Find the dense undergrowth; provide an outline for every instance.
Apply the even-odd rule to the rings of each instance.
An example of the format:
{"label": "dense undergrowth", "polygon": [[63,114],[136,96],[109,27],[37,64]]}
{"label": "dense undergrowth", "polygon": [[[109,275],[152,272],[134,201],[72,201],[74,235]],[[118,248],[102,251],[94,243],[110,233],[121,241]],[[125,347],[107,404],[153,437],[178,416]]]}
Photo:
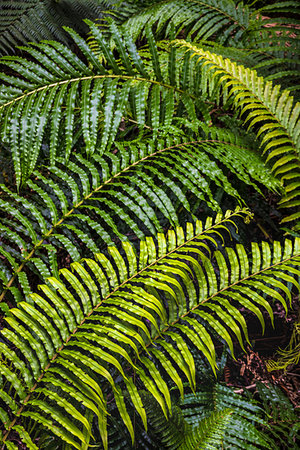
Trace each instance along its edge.
{"label": "dense undergrowth", "polygon": [[[134,448],[161,449],[297,448],[300,431],[297,404],[287,369],[297,375],[299,356],[299,320],[297,316],[300,282],[300,198],[299,7],[292,0],[267,4],[226,0],[171,0],[156,2],[75,2],[67,19],[64,15],[68,1],[43,2],[5,2],[0,28],[3,37],[0,80],[1,183],[0,188],[0,305],[2,311],[0,385],[1,448],[43,449]],[[269,373],[256,345],[264,333],[273,345],[267,352]],[[291,341],[286,351],[274,356],[277,330],[285,325],[283,345]],[[43,28],[34,24],[39,5]],[[77,19],[78,14],[88,19],[80,26]]]}

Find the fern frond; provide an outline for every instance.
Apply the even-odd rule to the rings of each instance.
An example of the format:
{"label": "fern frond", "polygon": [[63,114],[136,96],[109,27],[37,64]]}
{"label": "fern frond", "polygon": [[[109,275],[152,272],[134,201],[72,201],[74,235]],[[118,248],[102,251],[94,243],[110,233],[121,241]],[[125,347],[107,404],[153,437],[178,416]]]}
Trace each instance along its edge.
{"label": "fern frond", "polygon": [[214,35],[216,34],[221,43],[227,43],[234,39],[238,40],[249,25],[249,8],[241,3],[237,6],[234,1],[202,0],[204,1],[190,0],[186,1],[180,0],[170,0],[152,4],[149,7],[139,10],[122,25],[132,36],[135,40],[145,29],[146,25],[151,27],[154,26],[157,34],[163,29],[168,36],[173,25],[176,31],[176,36],[183,28],[187,39],[192,36],[195,41],[210,39]]}
{"label": "fern frond", "polygon": [[[148,420],[148,428],[146,436],[139,432],[139,441],[135,444],[140,447],[177,449],[202,448],[206,449],[210,445],[214,445],[218,449],[222,447],[227,448],[231,447],[252,449],[259,448],[274,448],[275,443],[269,437],[268,418],[263,408],[254,400],[235,393],[232,388],[224,386],[211,377],[211,372],[207,377],[201,373],[197,373],[201,381],[195,393],[185,393],[184,398],[180,399],[173,392],[172,401],[172,415],[167,420],[161,411],[156,408],[155,401],[148,395],[141,393]],[[113,427],[110,433],[113,439],[112,448],[126,448],[129,444],[126,435]],[[124,446],[117,444],[121,439],[125,440]],[[223,422],[224,412],[227,417],[226,423]],[[211,435],[216,432],[214,443]],[[267,428],[267,433],[263,430]]]}
{"label": "fern frond", "polygon": [[258,425],[267,427],[264,410],[260,407],[256,401],[243,398],[241,395],[234,393],[233,389],[218,383],[210,381],[205,385],[201,385],[199,390],[194,394],[187,394],[181,402],[181,407],[182,413],[186,421],[193,429],[197,429],[200,423],[213,413],[219,411],[221,415],[224,409],[231,411],[230,424],[224,429],[223,442],[224,447],[235,445],[238,448],[245,448],[249,449],[260,448],[271,448],[269,438],[263,431],[259,430]]}
{"label": "fern frond", "polygon": [[[100,30],[91,22],[87,22],[101,50],[102,57],[91,50],[87,44],[75,31],[68,29],[71,36],[85,57],[85,63],[66,47],[54,41],[31,45],[22,49],[33,57],[34,61],[19,57],[2,57],[1,62],[16,72],[19,76],[10,76],[4,73],[0,75],[5,84],[0,89],[0,113],[2,113],[1,128],[2,140],[10,146],[15,169],[17,185],[26,181],[34,169],[42,146],[49,146],[50,160],[51,164],[55,163],[59,139],[65,140],[65,157],[67,161],[74,145],[74,135],[82,136],[88,157],[96,152],[102,154],[105,150],[109,150],[117,135],[121,121],[124,115],[136,121],[141,133],[146,125],[152,129],[155,138],[159,129],[165,129],[171,122],[178,103],[189,118],[195,119],[195,107],[199,102],[187,85],[184,92],[177,76],[173,79],[174,85],[170,84],[168,72],[162,78],[159,59],[154,38],[149,30],[148,41],[151,51],[143,60],[134,44],[126,34],[121,35],[115,24],[111,22],[111,31],[119,55],[117,59],[111,51],[109,44],[104,38]],[[154,74],[151,67],[156,67]],[[183,93],[184,100],[180,101]]]}
{"label": "fern frond", "polygon": [[225,429],[230,425],[232,410],[224,410],[219,412],[215,412],[211,414],[208,418],[204,419],[199,423],[198,427],[194,429],[191,433],[187,434],[183,443],[179,448],[181,450],[192,450],[196,448],[202,449],[213,450],[218,450],[222,446],[224,437],[223,437]]}
{"label": "fern frond", "polygon": [[[117,239],[126,240],[132,235],[142,239],[148,235],[156,235],[166,222],[176,227],[179,223],[177,210],[180,205],[191,217],[195,213],[194,204],[202,200],[217,212],[221,209],[214,197],[215,188],[220,188],[230,196],[241,202],[240,194],[227,179],[225,170],[217,166],[219,161],[236,176],[239,181],[252,186],[260,192],[259,185],[261,181],[272,190],[277,186],[259,158],[250,150],[239,145],[237,139],[227,134],[217,132],[208,127],[209,139],[190,140],[179,135],[162,139],[157,143],[147,139],[139,144],[117,145],[115,154],[107,153],[102,157],[94,155],[88,160],[79,155],[71,158],[67,168],[60,158],[56,167],[34,172],[34,177],[26,183],[32,194],[27,199],[27,190],[20,196],[1,184],[0,208],[3,218],[0,222],[0,231],[4,241],[0,251],[4,259],[0,261],[1,294],[0,303],[7,293],[17,302],[32,289],[37,276],[42,280],[52,275],[57,276],[57,252],[65,252],[65,258],[77,262],[81,257],[94,254],[103,243],[110,245]],[[227,137],[230,142],[221,142]]]}
{"label": "fern frond", "polygon": [[0,28],[0,56],[9,53],[14,53],[16,46],[29,42],[38,42],[44,39],[54,39],[66,43],[69,41],[68,36],[65,32],[62,27],[67,25],[75,28],[77,32],[85,31],[84,24],[81,20],[85,18],[94,19],[101,17],[109,9],[113,9],[115,1],[93,0],[67,0],[63,2],[46,0],[6,1],[1,0],[1,5]]}
{"label": "fern frond", "polygon": [[283,447],[294,448],[300,437],[299,420],[299,415],[297,410],[280,388],[279,386],[273,385],[271,383],[265,384],[258,381],[256,386],[260,401],[271,426],[269,427],[268,432],[277,443],[277,448]]}
{"label": "fern frond", "polygon": [[[272,170],[276,176],[280,178],[285,190],[285,194],[280,203],[283,208],[297,208],[300,204],[300,186],[299,182],[300,168],[299,152],[300,148],[300,103],[295,103],[287,90],[281,91],[278,85],[273,86],[270,81],[266,82],[262,77],[258,77],[255,71],[248,69],[220,56],[192,45],[184,41],[177,41],[177,45],[186,48],[190,53],[192,57],[196,58],[201,68],[202,84],[202,89],[210,94],[214,90],[214,95],[222,94],[224,103],[231,102],[250,129],[254,129],[261,142],[262,154],[266,156],[266,161],[272,163]],[[296,213],[284,218],[283,222],[295,220],[300,218],[300,212]]]}
{"label": "fern frond", "polygon": [[290,341],[287,348],[277,350],[276,359],[269,360],[266,365],[268,371],[281,370],[287,371],[288,366],[297,365],[300,360],[300,319],[295,324]]}
{"label": "fern frond", "polygon": [[[242,306],[252,311],[264,325],[264,319],[259,307],[264,307],[272,318],[272,309],[265,296],[277,299],[286,308],[285,297],[290,298],[290,292],[286,285],[291,283],[298,287],[300,249],[300,240],[286,241],[283,250],[277,242],[272,251],[266,243],[262,243],[262,252],[254,243],[250,259],[242,245],[226,249],[226,255],[217,250],[212,261],[212,251],[237,216],[245,217],[244,211],[218,216],[214,224],[209,218],[204,225],[197,221],[195,228],[189,223],[185,232],[180,226],[166,235],[158,234],[157,247],[151,238],[141,242],[138,254],[130,243],[123,243],[123,254],[114,246],[108,247],[108,255],[98,253],[95,260],[87,259],[82,263],[72,263],[71,270],[61,269],[59,279],[52,277],[40,288],[43,294],[31,294],[32,303],[20,302],[17,308],[11,309],[6,321],[8,327],[2,330],[3,342],[1,349],[6,361],[1,366],[5,393],[9,389],[18,408],[17,417],[29,418],[49,429],[64,441],[79,449],[85,441],[82,429],[90,433],[81,405],[92,410],[97,416],[104,447],[107,448],[107,395],[114,400],[121,418],[133,439],[133,426],[121,390],[126,388],[130,399],[145,426],[146,417],[138,387],[143,387],[155,398],[166,417],[171,413],[171,401],[169,389],[160,368],[164,369],[167,376],[183,394],[182,376],[195,390],[195,364],[187,342],[201,352],[214,371],[216,365],[214,344],[211,335],[213,330],[233,350],[232,333],[243,347],[243,333],[247,337],[246,323],[238,308]],[[3,442],[7,441],[12,427],[16,422],[7,423]]]}

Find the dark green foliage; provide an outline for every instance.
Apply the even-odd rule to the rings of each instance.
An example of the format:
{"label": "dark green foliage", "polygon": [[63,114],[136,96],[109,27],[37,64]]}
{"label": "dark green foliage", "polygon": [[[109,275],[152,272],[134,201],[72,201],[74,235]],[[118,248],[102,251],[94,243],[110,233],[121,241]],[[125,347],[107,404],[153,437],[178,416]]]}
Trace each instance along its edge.
{"label": "dark green foliage", "polygon": [[[42,280],[58,273],[57,251],[62,249],[71,261],[79,261],[81,257],[95,254],[103,243],[110,245],[117,239],[124,240],[135,236],[141,239],[161,231],[164,224],[169,223],[176,227],[179,223],[175,210],[180,206],[191,217],[195,217],[194,203],[200,199],[216,211],[222,210],[214,198],[217,187],[241,202],[239,193],[226,178],[226,172],[219,168],[216,161],[223,161],[224,167],[236,174],[238,180],[259,189],[258,182],[263,180],[270,189],[276,186],[260,160],[250,149],[240,147],[236,139],[230,142],[207,139],[188,139],[177,130],[178,137],[161,139],[156,143],[148,139],[139,144],[117,145],[117,154],[108,153],[102,157],[95,155],[88,160],[79,155],[70,161],[67,169],[61,159],[59,165],[40,172],[34,172],[34,178],[26,183],[31,190],[30,200],[15,193],[2,185],[2,197],[0,207],[3,217],[1,229],[5,244],[0,249],[1,254],[6,257],[6,264],[0,263],[2,285],[1,300],[8,291],[16,302],[29,294],[32,282],[36,284],[35,274]],[[244,167],[249,167],[249,175]]]}
{"label": "dark green foliage", "polygon": [[157,414],[155,420],[157,433],[163,436],[162,441],[166,448],[187,450],[197,448],[209,449],[230,448],[246,448],[250,449],[261,448],[272,448],[273,443],[264,431],[257,428],[267,426],[264,411],[254,400],[247,400],[240,395],[234,393],[232,389],[207,378],[204,385],[200,385],[196,393],[187,394],[179,403],[175,414],[170,418],[172,424],[176,420],[172,434],[172,425],[168,427],[165,421],[166,433],[163,428],[164,418],[160,417],[160,424]]}
{"label": "dark green foliage", "polygon": [[70,41],[62,26],[72,26],[79,32],[85,32],[87,31],[82,20],[86,18],[93,19],[101,18],[106,11],[114,6],[118,2],[111,0],[107,1],[101,0],[27,0],[23,1],[13,0],[1,0],[0,5],[1,10],[0,19],[0,55],[11,53],[15,52],[15,47],[29,41],[38,42],[43,39],[55,39],[65,43]]}
{"label": "dark green foliage", "polygon": [[298,444],[300,438],[299,417],[296,411],[281,389],[275,385],[269,384],[265,384],[258,382],[257,387],[258,396],[264,409],[265,413],[269,418],[270,428],[269,433],[277,444],[275,448],[285,448],[297,450]]}
{"label": "dark green foliage", "polygon": [[[156,2],[132,0],[118,3],[101,24],[86,20],[90,38],[80,36],[80,24],[60,30],[55,14],[51,18],[56,24],[49,37],[50,22],[45,15],[43,41],[37,43],[43,30],[31,26],[38,2],[6,2],[4,19],[11,23],[7,11],[29,21],[11,31],[15,41],[23,44],[31,30],[33,43],[21,46],[22,56],[8,55],[1,58],[0,117],[1,146],[0,225],[0,306],[5,313],[1,327],[0,397],[1,445],[11,450],[20,447],[60,450],[99,448],[193,449],[198,448],[275,448],[287,442],[292,449],[298,434],[296,416],[284,395],[276,388],[258,384],[256,398],[242,396],[220,383],[221,364],[216,347],[218,342],[231,355],[250,344],[247,317],[255,316],[264,333],[266,318],[273,324],[273,310],[279,306],[286,314],[299,287],[300,263],[299,217],[300,179],[300,140],[299,69],[298,6],[289,0],[263,7],[257,2],[174,0]],[[258,202],[274,202],[281,195],[278,206],[284,207],[283,221],[293,239],[282,237],[272,243],[252,241],[251,214],[246,207],[254,192]],[[104,2],[72,2],[73,11],[85,18],[103,8]],[[51,4],[62,20],[66,3],[62,0]],[[13,42],[6,38],[2,50],[10,52]],[[245,239],[237,235],[239,226],[248,234]],[[40,15],[45,13],[46,1],[40,1]]]}
{"label": "dark green foliage", "polygon": [[[40,286],[43,295],[31,294],[26,302],[20,302],[6,317],[7,328],[1,331],[4,341],[1,345],[4,362],[0,369],[3,380],[2,398],[12,411],[22,415],[25,424],[28,417],[49,429],[64,441],[79,449],[92,434],[89,424],[78,408],[76,401],[96,413],[103,446],[107,448],[106,414],[110,410],[106,398],[113,396],[121,418],[134,441],[134,430],[131,418],[127,410],[123,390],[125,386],[132,402],[146,429],[146,414],[135,383],[145,388],[156,401],[167,419],[172,410],[170,391],[162,373],[177,387],[182,396],[184,392],[183,379],[187,380],[192,390],[196,390],[196,372],[194,358],[188,346],[195,347],[216,373],[216,354],[211,335],[212,330],[225,342],[233,354],[232,333],[243,348],[243,338],[249,342],[246,322],[237,306],[246,308],[256,314],[264,330],[264,318],[259,308],[264,308],[273,319],[272,309],[263,295],[276,298],[287,309],[285,298],[291,299],[286,284],[290,282],[298,286],[299,268],[299,241],[286,241],[283,249],[275,242],[273,252],[265,241],[261,251],[255,243],[249,260],[242,244],[224,251],[212,251],[235,218],[248,216],[245,211],[227,212],[224,218],[217,216],[215,225],[210,218],[205,223],[187,224],[186,231],[179,227],[169,231],[168,235],[157,234],[157,247],[151,238],[141,241],[138,253],[130,243],[123,241],[123,256],[114,245],[109,247],[107,255],[97,253],[94,259],[86,259],[80,264],[76,262],[71,264],[71,270],[61,269],[59,278],[49,277],[46,285]],[[231,416],[231,411],[225,412],[224,420],[217,412],[187,438],[188,446],[197,441],[209,442],[222,438],[223,432]],[[9,431],[16,423],[16,419],[10,421],[5,409],[0,409],[2,421],[9,423],[4,440],[9,436]],[[233,422],[229,435],[233,438],[236,426]],[[255,434],[253,427],[245,425],[249,433]],[[56,424],[54,428],[50,426],[49,415]],[[15,394],[9,398],[6,393],[8,389]],[[207,427],[211,428],[211,434],[206,432]],[[215,396],[210,389],[208,395]],[[54,401],[57,407],[50,406]],[[85,434],[80,431],[84,426]]]}
{"label": "dark green foliage", "polygon": [[[288,1],[280,2],[280,7],[269,5],[259,9],[232,0],[208,0],[204,1],[190,0],[174,0],[170,1],[155,2],[128,19],[124,26],[136,38],[145,28],[145,24],[154,25],[156,29],[161,35],[170,37],[172,26],[174,26],[177,36],[183,33],[186,39],[201,43],[201,45],[213,46],[213,50],[256,70],[267,79],[290,86],[290,88],[299,90],[299,36],[295,35],[297,28],[292,26],[296,23],[295,18],[299,17],[300,11],[298,2]],[[292,7],[293,20],[288,13],[285,18],[283,12],[290,12]],[[268,16],[272,11],[271,18]]]}
{"label": "dark green foliage", "polygon": [[[102,154],[105,149],[109,150],[117,135],[123,114],[135,121],[142,133],[146,125],[152,127],[154,140],[160,128],[171,125],[179,102],[191,118],[195,120],[195,95],[187,91],[183,97],[178,80],[170,85],[171,74],[167,74],[162,78],[156,46],[153,36],[149,33],[150,54],[142,60],[133,42],[126,36],[121,37],[120,32],[112,22],[111,29],[120,53],[121,62],[115,58],[101,32],[94,24],[90,23],[90,27],[97,41],[106,64],[101,62],[99,53],[91,50],[83,39],[72,30],[68,31],[86,58],[86,62],[82,61],[66,47],[54,42],[39,44],[26,48],[27,53],[35,57],[36,62],[27,62],[25,58],[9,57],[2,58],[2,62],[19,73],[22,77],[12,77],[2,73],[2,79],[11,86],[4,84],[0,92],[2,119],[2,138],[11,148],[18,185],[29,177],[34,169],[42,146],[45,141],[49,147],[50,163],[55,162],[61,139],[65,141],[65,157],[67,161],[76,142],[76,133],[84,139],[87,157],[95,152]],[[203,102],[199,102],[206,114],[208,109],[203,106]]]}
{"label": "dark green foliage", "polygon": [[[117,136],[123,115],[127,114],[137,125],[141,134],[146,126],[153,130],[153,139],[157,139],[159,131],[170,127],[176,115],[183,115],[194,121],[202,114],[207,124],[210,120],[210,106],[197,98],[201,92],[204,99],[217,100],[222,93],[224,105],[229,105],[238,111],[249,128],[253,129],[260,140],[260,146],[267,162],[272,161],[272,170],[284,185],[285,195],[281,202],[283,207],[295,208],[299,207],[299,161],[298,150],[300,143],[298,122],[300,110],[287,90],[282,92],[279,86],[273,86],[270,81],[266,82],[253,71],[203,49],[193,46],[185,41],[174,42],[189,50],[191,54],[178,51],[178,62],[175,66],[175,49],[171,48],[166,60],[165,51],[159,52],[150,27],[146,33],[150,51],[144,52],[142,60],[137,48],[126,34],[122,36],[113,22],[110,27],[120,59],[115,58],[99,29],[94,24],[89,23],[98,46],[98,50],[92,50],[74,31],[68,30],[90,64],[84,63],[67,48],[55,43],[48,43],[28,48],[27,52],[43,63],[26,63],[25,59],[6,57],[2,62],[20,73],[25,79],[2,75],[3,80],[9,82],[12,87],[2,86],[2,138],[11,148],[18,185],[25,182],[34,169],[42,146],[45,142],[44,136],[48,135],[46,142],[49,147],[50,162],[55,164],[60,138],[65,140],[65,157],[67,162],[74,146],[78,144],[78,138],[82,136],[87,156],[110,149]],[[296,220],[300,217],[297,212],[285,218],[284,222]],[[264,124],[257,130],[257,123]],[[107,64],[101,64],[102,58]]]}

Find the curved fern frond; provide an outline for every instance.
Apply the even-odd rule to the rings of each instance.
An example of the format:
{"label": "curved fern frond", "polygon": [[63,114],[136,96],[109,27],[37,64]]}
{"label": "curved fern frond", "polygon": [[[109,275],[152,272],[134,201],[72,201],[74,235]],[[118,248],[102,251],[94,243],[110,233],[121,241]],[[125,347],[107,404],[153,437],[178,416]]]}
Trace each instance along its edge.
{"label": "curved fern frond", "polygon": [[210,44],[219,49],[223,55],[228,57],[228,52],[232,54],[235,61],[243,64],[248,63],[250,67],[259,71],[260,75],[265,76],[267,80],[276,80],[292,90],[297,90],[299,83],[299,41],[297,25],[294,25],[295,20],[290,18],[291,14],[295,15],[300,14],[300,9],[287,1],[285,10],[291,12],[285,20],[282,16],[283,8],[276,8],[276,4],[271,6],[272,18],[262,15],[268,11],[252,9],[242,2],[206,0],[202,1],[196,0],[170,0],[153,4],[145,8],[139,8],[122,26],[136,39],[144,32],[148,24],[154,27],[157,36],[163,32],[164,37],[174,38],[179,35],[189,41],[197,42],[201,41],[201,45]]}
{"label": "curved fern frond", "polygon": [[[192,218],[199,202],[203,201],[216,211],[221,211],[215,196],[216,187],[242,203],[239,193],[227,179],[225,170],[230,170],[240,182],[250,185],[260,192],[259,183],[263,183],[271,189],[276,189],[276,184],[257,155],[250,150],[237,144],[235,139],[226,143],[218,139],[231,136],[213,132],[214,128],[207,128],[211,139],[199,139],[191,141],[181,135],[161,139],[156,143],[148,139],[138,144],[117,145],[114,153],[107,153],[101,157],[94,155],[88,160],[79,155],[70,159],[67,169],[60,159],[57,166],[43,171],[35,171],[33,179],[28,181],[27,185],[31,192],[29,199],[26,191],[20,196],[1,184],[0,209],[3,217],[0,222],[0,229],[3,241],[0,253],[4,257],[0,261],[1,294],[0,303],[7,293],[17,302],[29,293],[36,282],[36,275],[41,280],[58,273],[57,254],[74,262],[85,256],[94,254],[105,243],[111,246],[115,240],[127,240],[131,235],[141,239],[148,235],[156,235],[166,223],[176,227],[179,223],[177,211],[180,206]],[[224,165],[224,169],[219,167],[219,160]]]}
{"label": "curved fern frond", "polygon": [[[235,393],[233,389],[216,382],[210,375],[207,379],[201,372],[198,376],[201,380],[195,393],[186,393],[182,399],[175,395],[173,389],[172,404],[172,416],[166,419],[162,412],[155,407],[155,401],[147,394],[142,395],[149,423],[146,438],[139,432],[139,441],[135,444],[141,447],[149,446],[173,450],[180,449],[209,448],[210,444],[213,448],[230,447],[253,449],[258,448],[274,448],[275,444],[267,434],[270,430],[268,426],[268,419],[263,408],[259,406],[257,401]],[[113,428],[110,433],[112,440],[111,448],[126,448],[126,443],[120,444],[121,439],[126,440],[126,435]],[[225,424],[221,419],[224,415],[227,419]]]}
{"label": "curved fern frond", "polygon": [[271,425],[268,431],[276,442],[278,448],[283,447],[293,448],[300,437],[299,420],[299,415],[297,410],[286,395],[279,386],[274,385],[271,383],[265,384],[257,380],[256,387],[260,402]]}
{"label": "curved fern frond", "polygon": [[8,1],[2,0],[1,5],[0,28],[0,55],[14,52],[17,45],[24,44],[28,42],[38,42],[44,39],[54,39],[66,43],[69,41],[68,36],[62,28],[64,25],[73,26],[76,31],[80,32],[84,31],[84,27],[83,18],[95,19],[101,16],[108,8],[112,8],[115,2],[111,1],[97,0],[72,0],[56,1],[44,0]]}
{"label": "curved fern frond", "polygon": [[15,419],[5,424],[6,431],[2,442],[7,442],[11,430],[20,416],[25,424],[27,417],[48,429],[64,441],[79,449],[85,442],[84,432],[91,435],[90,426],[83,414],[85,408],[92,410],[98,422],[104,448],[107,448],[108,398],[116,404],[121,418],[133,440],[135,431],[121,390],[126,389],[131,402],[146,427],[146,416],[138,389],[145,389],[155,398],[166,417],[171,413],[171,401],[169,389],[164,377],[172,381],[183,395],[183,376],[195,390],[195,364],[187,342],[198,350],[215,371],[216,366],[215,351],[212,334],[224,340],[233,353],[232,335],[243,345],[243,334],[248,340],[246,323],[238,308],[242,306],[253,312],[264,327],[264,319],[260,309],[264,308],[272,318],[272,308],[265,296],[278,300],[286,308],[285,298],[290,298],[289,282],[299,288],[300,240],[286,241],[283,248],[276,242],[273,250],[264,242],[261,249],[254,243],[250,259],[242,245],[211,253],[237,216],[245,217],[244,211],[217,216],[215,223],[209,218],[204,225],[197,221],[195,228],[189,223],[185,232],[180,226],[166,235],[158,234],[157,247],[151,238],[141,242],[138,254],[131,244],[124,242],[122,254],[113,246],[108,247],[108,254],[96,254],[96,260],[86,259],[82,264],[72,263],[71,270],[61,269],[59,279],[52,277],[40,288],[43,294],[31,294],[32,304],[21,302],[18,308],[11,309],[6,321],[8,326],[1,333],[4,340],[0,348],[6,360],[1,366],[5,392],[11,392],[17,411]]}
{"label": "curved fern frond", "polygon": [[213,35],[217,35],[220,43],[227,43],[233,40],[241,39],[243,32],[249,27],[249,8],[241,3],[237,5],[233,0],[226,0],[222,1],[214,0],[189,0],[185,1],[181,0],[167,0],[150,6],[144,9],[139,10],[122,25],[135,39],[144,31],[147,24],[156,27],[156,33],[165,28],[165,34],[169,36],[172,26],[174,26],[177,34],[183,29],[185,30],[185,35],[188,39],[192,36],[195,41],[210,39]]}
{"label": "curved fern frond", "polygon": [[270,444],[270,439],[265,432],[258,429],[259,424],[267,427],[264,411],[256,401],[247,399],[234,392],[232,388],[216,383],[209,382],[205,385],[201,385],[199,390],[194,394],[187,394],[181,402],[180,406],[184,419],[192,428],[197,430],[202,421],[209,417],[213,413],[219,412],[221,414],[224,409],[230,410],[231,414],[229,426],[224,429],[223,440],[223,446],[225,447],[234,445],[238,448],[247,448],[251,449],[258,448],[273,448]]}
{"label": "curved fern frond", "polygon": [[[65,158],[67,162],[71,152],[79,137],[88,157],[96,152],[101,154],[111,147],[117,135],[123,116],[128,117],[136,123],[141,134],[146,126],[152,130],[155,139],[159,129],[164,129],[172,123],[175,110],[179,106],[193,121],[196,117],[195,108],[200,104],[200,110],[208,115],[205,104],[190,92],[191,80],[183,86],[180,80],[180,74],[175,75],[174,60],[169,66],[169,70],[162,70],[161,64],[153,35],[149,29],[147,35],[150,49],[146,56],[142,59],[135,45],[126,33],[122,35],[114,23],[111,23],[111,32],[116,44],[117,56],[110,50],[109,44],[95,25],[88,21],[91,30],[101,50],[101,55],[91,50],[85,41],[73,30],[68,31],[87,61],[84,62],[68,48],[55,41],[48,41],[22,48],[33,58],[32,62],[20,57],[3,57],[0,62],[16,72],[17,76],[0,73],[0,78],[5,82],[0,89],[1,136],[3,141],[10,146],[15,169],[17,185],[26,181],[34,169],[42,146],[49,148],[50,162],[54,165],[60,141],[65,141]],[[195,77],[190,70],[191,79]],[[186,66],[181,69],[186,73]]]}
{"label": "curved fern frond", "polygon": [[[284,186],[285,194],[280,203],[283,208],[298,208],[300,204],[300,185],[299,181],[300,171],[300,161],[299,157],[300,147],[300,103],[294,104],[294,99],[287,90],[282,91],[278,85],[273,86],[271,81],[265,82],[262,77],[258,77],[256,71],[251,70],[213,53],[204,50],[184,41],[177,41],[177,45],[187,49],[192,57],[196,58],[201,68],[202,84],[202,90],[210,94],[214,91],[215,96],[222,95],[224,103],[232,103],[249,128],[254,129],[261,142],[262,154],[266,156],[266,161],[272,163],[272,171],[281,181]],[[284,218],[282,222],[292,221],[300,218],[300,211]]]}
{"label": "curved fern frond", "polygon": [[268,370],[269,371],[282,370],[287,371],[288,367],[294,365],[298,365],[300,360],[300,320],[298,319],[295,324],[290,341],[288,345],[285,349],[281,349],[277,350],[276,359],[272,359],[268,361],[266,365]]}
{"label": "curved fern frond", "polygon": [[196,448],[203,449],[212,450],[216,450],[220,449],[223,444],[224,438],[224,432],[231,422],[232,410],[228,409],[224,409],[223,411],[217,412],[212,413],[208,418],[202,420],[197,427],[190,433],[185,436],[185,440],[179,448],[181,450],[192,450]]}

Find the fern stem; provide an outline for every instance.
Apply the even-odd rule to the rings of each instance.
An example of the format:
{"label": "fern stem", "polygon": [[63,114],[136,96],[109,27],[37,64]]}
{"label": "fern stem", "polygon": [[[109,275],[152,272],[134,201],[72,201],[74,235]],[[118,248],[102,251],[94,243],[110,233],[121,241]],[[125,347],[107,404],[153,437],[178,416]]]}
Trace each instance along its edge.
{"label": "fern stem", "polygon": [[[47,233],[43,235],[41,240],[36,244],[34,246],[30,252],[19,266],[14,272],[14,273],[8,282],[5,286],[0,296],[0,302],[3,300],[7,292],[12,285],[18,274],[22,271],[25,266],[31,259],[35,253],[37,249],[41,247],[46,239],[50,237],[55,231],[64,221],[67,218],[79,207],[84,204],[87,200],[98,192],[104,187],[119,176],[129,170],[133,167],[150,158],[169,150],[180,147],[183,147],[187,145],[194,145],[204,143],[206,142],[215,143],[227,144],[227,142],[218,140],[210,140],[199,140],[182,143],[162,149],[150,154],[130,165],[107,180],[101,185],[95,189],[78,203],[71,209],[56,223],[55,223]],[[242,148],[237,145],[229,144],[238,148]]]}
{"label": "fern stem", "polygon": [[66,84],[73,83],[80,81],[88,80],[101,79],[116,79],[138,81],[147,82],[151,84],[155,84],[166,88],[171,89],[179,93],[184,94],[184,93],[190,96],[191,98],[196,99],[197,97],[174,86],[154,80],[149,79],[145,78],[125,75],[117,75],[109,74],[107,75],[94,75],[82,77],[74,78],[66,80],[61,81],[37,88],[18,97],[0,106],[0,111],[5,108],[14,103],[21,100],[26,97],[33,95],[41,91]]}
{"label": "fern stem", "polygon": [[[5,442],[9,435],[12,428],[15,424],[19,415],[21,414],[30,398],[40,382],[55,359],[59,356],[60,352],[64,349],[65,346],[76,333],[81,325],[83,325],[88,318],[107,300],[117,291],[129,282],[154,265],[158,263],[163,259],[167,257],[198,237],[214,228],[214,225],[210,225],[212,226],[206,229],[194,236],[166,254],[157,259],[127,279],[112,291],[93,308],[73,331],[51,359],[45,368],[28,394],[19,410],[17,411],[16,416],[8,427],[6,434],[2,437],[2,442]],[[237,213],[233,212],[231,215],[221,220],[218,224],[221,224],[227,221]],[[172,323],[167,327],[163,331],[165,331],[182,318],[180,318]],[[245,210],[245,213],[249,214],[249,210]],[[153,340],[157,339],[160,336],[156,336]],[[4,444],[1,449],[4,450]],[[186,314],[182,316],[184,318]],[[147,346],[151,344],[149,343]]]}
{"label": "fern stem", "polygon": [[[201,305],[209,301],[223,292],[238,284],[243,282],[255,276],[264,272],[284,263],[300,257],[300,253],[290,257],[276,263],[254,273],[252,273],[248,276],[233,283],[232,284],[225,287],[219,291],[204,300],[200,303],[196,305],[192,308],[186,313],[181,316],[173,322],[167,327],[162,331],[162,333],[168,330],[169,328],[177,323],[183,318],[187,316]],[[156,337],[152,340],[156,340],[159,336]]]}

